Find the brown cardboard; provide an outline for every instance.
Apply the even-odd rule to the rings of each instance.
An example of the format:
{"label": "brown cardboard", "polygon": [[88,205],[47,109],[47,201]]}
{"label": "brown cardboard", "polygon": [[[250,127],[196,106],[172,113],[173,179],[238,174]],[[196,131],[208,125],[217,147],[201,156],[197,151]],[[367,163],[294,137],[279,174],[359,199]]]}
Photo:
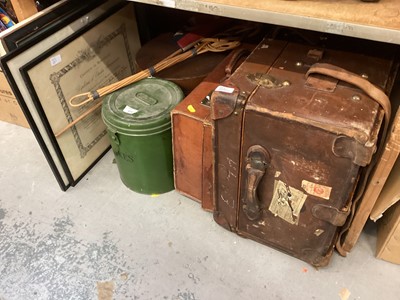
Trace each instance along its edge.
{"label": "brown cardboard", "polygon": [[376,249],[376,257],[393,263],[400,264],[400,202],[398,202],[400,199],[400,158],[398,158],[392,169],[383,189],[382,190],[371,213],[371,219],[376,220],[381,218],[378,222],[377,242]]}
{"label": "brown cardboard", "polygon": [[10,123],[29,128],[29,125],[16,99],[6,78],[3,72],[0,70],[0,120]]}
{"label": "brown cardboard", "polygon": [[386,214],[383,214],[398,201],[400,200],[400,158],[398,157],[396,162],[392,169],[388,178],[371,212],[370,219],[376,221]]}
{"label": "brown cardboard", "polygon": [[[13,32],[25,26],[29,26],[29,24],[62,4],[67,0],[63,0],[50,7],[38,12],[36,8],[34,0],[16,0],[12,2],[14,9],[19,21],[15,25],[0,33],[0,56],[5,56],[8,52],[6,46],[2,43],[2,39]],[[29,128],[29,125],[5,77],[4,73],[0,69],[0,120],[10,123]]]}
{"label": "brown cardboard", "polygon": [[396,264],[400,264],[400,202],[398,202],[386,211],[382,219],[378,223],[377,241],[376,250],[376,257]]}
{"label": "brown cardboard", "polygon": [[386,215],[385,211],[387,210],[400,200],[400,155],[399,157],[400,149],[400,107],[398,107],[397,112],[393,121],[391,131],[390,129],[388,140],[385,151],[391,153],[385,159],[386,163],[393,162],[391,168],[387,167],[387,171],[388,175],[387,178],[376,178],[377,181],[381,181],[384,185],[378,196],[370,213],[370,220],[376,221]]}
{"label": "brown cardboard", "polygon": [[35,3],[35,1],[31,0],[11,0],[12,5],[14,9],[16,15],[18,19],[18,21],[21,21],[28,18],[38,12]]}
{"label": "brown cardboard", "polygon": [[[386,138],[384,151],[378,161],[367,185],[360,203],[363,205],[359,205],[353,220],[349,228],[342,246],[343,250],[347,252],[351,251],[357,241],[368,218],[369,217],[374,220],[371,213],[378,198],[399,155],[400,149],[400,107],[396,102],[396,106],[393,106],[392,111],[397,112],[392,122]],[[375,211],[374,216],[379,217],[383,212]],[[399,89],[392,98],[398,100],[397,96],[400,92]]]}

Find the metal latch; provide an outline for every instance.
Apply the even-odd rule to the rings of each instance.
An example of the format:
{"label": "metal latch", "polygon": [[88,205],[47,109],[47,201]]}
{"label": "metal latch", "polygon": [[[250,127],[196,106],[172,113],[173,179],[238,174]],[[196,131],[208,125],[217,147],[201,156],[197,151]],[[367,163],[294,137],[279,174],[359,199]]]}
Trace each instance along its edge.
{"label": "metal latch", "polygon": [[211,91],[207,94],[208,95],[204,97],[201,102],[202,105],[209,107],[211,106],[211,97],[213,90]]}
{"label": "metal latch", "polygon": [[270,89],[275,88],[281,88],[281,87],[290,85],[291,84],[287,81],[282,81],[268,74],[258,73],[254,73],[256,74],[249,74],[247,75],[247,79],[254,84]]}

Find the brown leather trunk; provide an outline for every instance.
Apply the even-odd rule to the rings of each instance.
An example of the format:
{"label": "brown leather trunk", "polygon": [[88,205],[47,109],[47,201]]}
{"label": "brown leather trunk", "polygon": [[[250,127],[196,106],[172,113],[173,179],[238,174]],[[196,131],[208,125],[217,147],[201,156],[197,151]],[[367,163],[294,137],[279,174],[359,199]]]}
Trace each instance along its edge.
{"label": "brown leather trunk", "polygon": [[230,76],[233,68],[241,63],[244,59],[255,47],[255,45],[242,45],[237,49],[230,53],[184,100],[171,111],[173,143],[174,171],[174,179],[175,189],[179,192],[201,203],[203,209],[209,211],[213,211],[213,172],[212,129],[212,125],[210,117],[210,109],[209,98],[212,91],[225,79]]}
{"label": "brown leather trunk", "polygon": [[385,94],[375,86],[388,92],[393,82],[391,77],[393,65],[391,60],[326,49],[316,49],[304,45],[265,39],[227,81],[217,88],[212,95],[211,115],[214,122],[215,180],[215,208],[214,219],[222,226],[243,236],[268,245],[316,266],[324,266],[328,264],[341,228],[351,215],[353,196],[362,170],[369,165],[375,152],[380,128],[390,105]]}

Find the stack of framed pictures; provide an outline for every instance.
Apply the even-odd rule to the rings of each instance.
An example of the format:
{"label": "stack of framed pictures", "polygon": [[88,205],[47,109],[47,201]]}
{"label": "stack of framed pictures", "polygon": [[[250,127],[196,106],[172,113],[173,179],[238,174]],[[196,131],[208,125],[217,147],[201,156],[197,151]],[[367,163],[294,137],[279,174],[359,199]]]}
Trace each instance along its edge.
{"label": "stack of framed pictures", "polygon": [[44,14],[38,18],[3,38],[2,43],[7,54],[1,58],[2,68],[41,148],[62,190],[75,185],[84,175],[105,153],[110,147],[105,126],[102,122],[99,109],[56,138],[56,134],[97,103],[99,99],[78,108],[69,106],[68,100],[73,96],[83,92],[92,91],[127,77],[135,72],[134,57],[140,46],[133,4],[119,0],[87,1],[82,4],[75,1],[60,1],[55,8],[48,8],[52,16]]}

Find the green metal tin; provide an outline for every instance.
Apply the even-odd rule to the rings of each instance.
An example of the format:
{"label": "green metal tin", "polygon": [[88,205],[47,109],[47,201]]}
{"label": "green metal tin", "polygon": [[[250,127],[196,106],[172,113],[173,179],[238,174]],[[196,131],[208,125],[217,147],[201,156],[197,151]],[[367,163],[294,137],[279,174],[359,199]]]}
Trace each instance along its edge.
{"label": "green metal tin", "polygon": [[106,125],[111,144],[122,181],[127,187],[136,192],[146,194],[160,194],[174,189],[173,174],[171,123],[170,111],[185,97],[182,91],[175,83],[157,78],[147,78],[126,87],[104,97],[102,108],[102,119]]}

